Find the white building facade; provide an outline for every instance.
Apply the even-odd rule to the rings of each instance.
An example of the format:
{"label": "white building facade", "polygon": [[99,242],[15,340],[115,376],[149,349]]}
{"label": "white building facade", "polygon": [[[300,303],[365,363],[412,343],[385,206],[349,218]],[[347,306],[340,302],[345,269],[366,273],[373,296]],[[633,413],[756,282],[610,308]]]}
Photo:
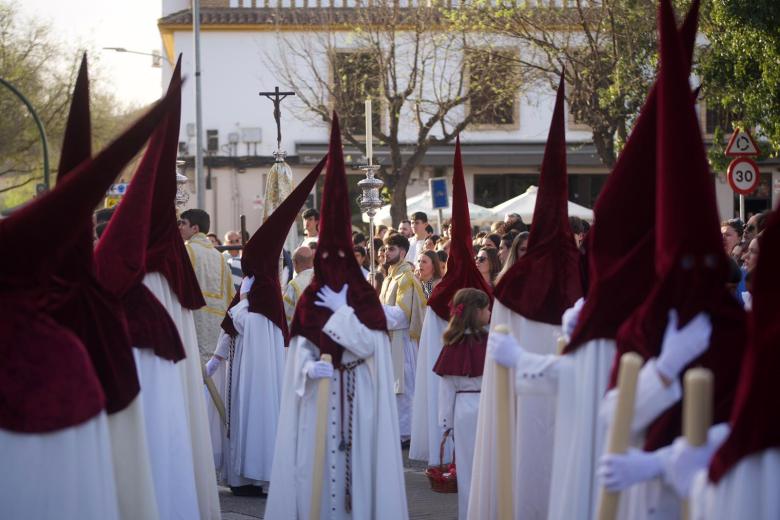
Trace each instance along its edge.
{"label": "white building facade", "polygon": [[[212,230],[220,235],[239,228],[239,215],[246,215],[249,232],[260,226],[266,174],[271,166],[276,145],[276,129],[272,103],[258,92],[289,89],[272,64],[281,51],[280,38],[297,38],[304,41],[327,29],[312,21],[312,13],[319,9],[320,0],[201,0],[201,63],[203,139],[207,179],[206,209],[212,215]],[[469,128],[460,134],[469,200],[490,207],[525,191],[528,186],[537,182],[554,101],[553,91],[540,89],[517,92],[512,124]],[[173,63],[181,52],[184,78],[180,154],[187,162],[187,174],[192,180],[195,149],[195,94],[192,19],[189,0],[163,0],[159,26],[165,55]],[[329,129],[317,115],[306,111],[298,99],[292,96],[282,102],[282,149],[286,151],[296,184],[327,151]],[[570,200],[591,208],[608,173],[596,154],[587,129],[571,122],[567,129]],[[410,180],[407,197],[427,189],[430,177],[450,176],[454,143],[432,146]],[[780,170],[777,163],[764,168],[765,175],[756,197],[748,200],[748,211],[762,210],[780,198]],[[733,194],[723,175],[714,176],[721,216],[730,218],[736,209]],[[358,164],[364,160],[362,152],[345,143],[346,164]],[[335,9],[355,10],[355,0],[321,0],[336,2]],[[401,140],[414,141],[415,127],[402,128]],[[387,162],[387,150],[374,144],[375,155],[380,162]],[[356,167],[347,173],[355,174],[349,188],[357,194],[354,184],[363,174]],[[171,68],[164,64],[163,85],[169,81]],[[344,29],[342,46],[349,48],[349,29]],[[702,109],[702,127],[707,128],[706,111]],[[319,205],[318,194],[311,196],[310,204]],[[331,74],[325,61],[320,74]],[[408,1],[399,0],[400,7],[408,6]]]}

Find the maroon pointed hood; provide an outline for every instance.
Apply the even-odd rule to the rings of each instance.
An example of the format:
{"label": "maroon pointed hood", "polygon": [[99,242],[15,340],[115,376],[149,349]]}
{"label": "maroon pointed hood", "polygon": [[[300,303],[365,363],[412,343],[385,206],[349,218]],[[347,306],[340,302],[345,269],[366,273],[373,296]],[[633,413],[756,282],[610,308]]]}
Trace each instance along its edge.
{"label": "maroon pointed hood", "polygon": [[[93,251],[93,230],[92,215],[88,216],[80,221],[71,221],[79,229],[75,242],[68,248],[64,250],[46,295],[49,314],[61,325],[77,335],[86,348],[106,396],[106,409],[110,414],[124,409],[138,393],[140,388],[124,315],[119,301],[99,283],[94,274]],[[85,53],[79,70],[65,132],[58,176],[59,181],[65,179],[73,168],[91,156],[91,139],[87,61]]]}
{"label": "maroon pointed hood", "polygon": [[564,79],[562,74],[559,85],[553,115],[540,174],[539,186],[527,251],[503,276],[494,290],[495,298],[510,309],[528,319],[560,326],[562,313],[583,295],[579,267],[580,257],[568,220],[568,200],[564,106]]}
{"label": "maroon pointed hood", "polygon": [[[86,52],[84,52],[75,83],[72,99],[64,134],[57,177],[57,182],[61,181],[77,166],[92,155],[91,142],[91,123],[90,118],[88,64]],[[76,242],[63,255],[58,265],[57,276],[67,283],[76,283],[92,271],[93,223],[91,216],[82,222],[71,222],[80,227]]]}
{"label": "maroon pointed hood", "polygon": [[376,292],[366,280],[353,254],[350,224],[351,220],[349,201],[338,117],[334,111],[321,208],[320,233],[314,259],[314,275],[311,283],[302,294],[296,308],[291,327],[291,336],[301,335],[319,347],[321,352],[330,354],[336,367],[340,366],[343,348],[323,333],[324,326],[332,314],[331,310],[315,305],[316,295],[320,288],[326,285],[337,291],[348,283],[347,302],[355,311],[358,318],[367,328],[386,331],[386,319]]}
{"label": "maroon pointed hood", "polygon": [[[127,321],[131,344],[140,348],[152,348],[157,356],[175,362],[185,358],[185,352],[176,326],[163,306],[142,282],[146,269],[146,245],[149,240],[151,209],[157,172],[160,168],[171,118],[167,117],[165,121],[153,134],[143,157],[122,200],[114,212],[95,249],[96,274],[102,284],[121,300]],[[168,89],[172,95],[177,95],[170,89],[181,90],[181,83],[175,80]]]}
{"label": "maroon pointed hood", "polygon": [[780,212],[776,208],[768,219],[767,226],[759,238],[759,258],[753,275],[752,310],[750,314],[748,342],[730,422],[731,430],[729,437],[716,453],[709,468],[710,479],[716,483],[743,458],[766,450],[780,447],[780,419],[774,398],[777,394],[777,368],[780,364],[780,304],[777,299],[780,294],[780,277],[777,268],[780,264]]}
{"label": "maroon pointed hood", "polygon": [[[642,109],[631,134],[601,192],[594,208],[594,219],[597,224],[589,232],[589,260],[590,284],[586,301],[580,313],[577,326],[564,352],[571,353],[587,342],[599,338],[614,339],[620,326],[645,299],[654,285],[656,276],[654,259],[655,241],[656,143],[657,88],[654,84]],[[693,0],[680,33],[688,63],[691,63],[697,27],[699,0]]]}
{"label": "maroon pointed hood", "polygon": [[450,304],[456,292],[462,288],[474,288],[486,292],[492,300],[492,290],[478,270],[473,260],[473,254],[471,234],[471,225],[463,169],[459,136],[456,139],[456,145],[453,166],[453,203],[450,233],[451,239],[449,256],[447,260],[447,270],[442,280],[434,289],[428,300],[428,304],[439,317],[447,321],[450,319]]}
{"label": "maroon pointed hood", "polygon": [[[151,225],[147,250],[146,273],[158,272],[165,277],[172,291],[177,297],[181,305],[187,309],[196,310],[206,305],[184,243],[178,230],[175,200],[177,187],[176,178],[176,160],[178,149],[179,132],[181,109],[181,93],[179,88],[173,94],[176,98],[175,106],[168,120],[167,129],[155,182],[154,197],[152,204]],[[171,85],[181,83],[181,55],[171,77]]]}
{"label": "maroon pointed hood", "polygon": [[[254,283],[248,295],[249,311],[261,314],[270,320],[282,331],[286,346],[289,340],[289,334],[280,284],[278,263],[287,235],[307,197],[312,190],[326,163],[326,155],[267,219],[247,243],[243,250],[241,261],[245,276],[254,276]],[[234,329],[229,314],[226,313],[222,328],[228,331]],[[231,308],[238,300],[235,296]]]}
{"label": "maroon pointed hood", "polygon": [[[169,109],[170,100],[166,98],[156,105],[94,158],[83,161],[51,190],[0,222],[0,246],[8,251],[22,243],[28,244],[25,255],[0,255],[0,304],[5,311],[0,322],[0,401],[6,404],[0,408],[0,428],[27,433],[52,431],[78,424],[95,416],[104,407],[105,397],[81,341],[73,334],[53,321],[41,306],[41,296],[62,252],[73,244],[81,230],[80,226],[61,226],[64,214],[73,222],[80,222],[90,217],[93,210],[122,169],[140,149]],[[44,240],[30,241],[29,237],[42,229],[57,230]]]}
{"label": "maroon pointed hood", "polygon": [[[668,0],[661,0],[659,11],[660,53],[660,68],[657,84],[658,105],[656,134],[657,144],[656,242],[655,259],[658,281],[645,301],[620,328],[617,339],[618,355],[630,351],[636,351],[646,359],[659,355],[669,309],[678,309],[681,328],[700,312],[709,312],[713,328],[709,349],[693,363],[713,370],[715,378],[715,399],[714,418],[717,423],[727,420],[732,407],[738,372],[744,350],[746,329],[744,312],[727,289],[728,262],[722,247],[713,181],[710,175],[694,105],[688,82],[688,64],[675,25],[674,14]],[[667,411],[649,427],[645,448],[652,450],[670,443],[681,431],[681,403]],[[612,385],[616,379],[617,366],[613,366]]]}

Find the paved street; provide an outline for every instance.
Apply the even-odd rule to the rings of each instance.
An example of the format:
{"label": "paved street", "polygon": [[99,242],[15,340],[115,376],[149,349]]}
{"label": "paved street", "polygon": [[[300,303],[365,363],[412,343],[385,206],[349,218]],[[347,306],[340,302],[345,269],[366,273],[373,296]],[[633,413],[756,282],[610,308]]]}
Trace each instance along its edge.
{"label": "paved street", "polygon": [[[455,520],[457,516],[457,494],[439,494],[431,491],[427,480],[423,473],[425,467],[424,463],[410,462],[406,456],[408,452],[404,451],[404,460],[407,498],[411,520]],[[246,520],[258,518],[264,518],[263,514],[266,500],[260,498],[234,497],[228,488],[220,488],[220,499],[223,520]]]}

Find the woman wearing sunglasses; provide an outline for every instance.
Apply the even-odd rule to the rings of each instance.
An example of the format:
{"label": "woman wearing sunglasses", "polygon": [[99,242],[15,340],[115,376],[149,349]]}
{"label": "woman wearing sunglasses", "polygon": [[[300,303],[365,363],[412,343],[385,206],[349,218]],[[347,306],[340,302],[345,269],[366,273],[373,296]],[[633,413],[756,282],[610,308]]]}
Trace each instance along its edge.
{"label": "woman wearing sunglasses", "polygon": [[481,247],[475,257],[476,266],[478,270],[488,284],[493,288],[496,277],[501,269],[501,264],[499,259],[497,250],[494,248],[489,248]]}

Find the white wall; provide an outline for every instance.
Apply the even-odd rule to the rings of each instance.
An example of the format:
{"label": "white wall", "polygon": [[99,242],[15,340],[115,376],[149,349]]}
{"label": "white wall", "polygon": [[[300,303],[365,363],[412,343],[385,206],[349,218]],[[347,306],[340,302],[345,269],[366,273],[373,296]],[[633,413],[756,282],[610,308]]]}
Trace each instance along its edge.
{"label": "white wall", "polygon": [[[276,86],[287,88],[279,74],[269,69],[268,54],[278,54],[280,50],[277,34],[269,31],[248,32],[238,31],[223,32],[203,31],[201,41],[202,94],[204,142],[206,129],[218,129],[221,146],[228,142],[228,134],[244,127],[262,127],[262,142],[257,154],[269,156],[275,148],[276,133],[271,102],[257,95],[258,91],[271,91]],[[537,87],[518,93],[519,125],[514,129],[469,130],[462,134],[463,142],[517,141],[540,142],[546,141],[554,99],[554,92]],[[295,98],[289,98],[282,103],[283,150],[295,155],[295,142],[326,142],[329,130]],[[194,123],[194,67],[192,34],[188,31],[178,31],[174,38],[176,53],[183,52],[182,72],[187,79],[184,87],[181,134],[180,141],[190,141],[190,154],[194,149],[194,140],[187,137],[187,123]],[[402,139],[412,141],[416,135],[416,128],[411,117],[405,117],[402,129]],[[313,54],[320,46],[318,39],[304,33],[285,32],[283,37],[303,40],[310,39]],[[566,138],[570,141],[586,141],[589,137],[589,132],[569,131]],[[342,39],[336,42],[339,48],[349,48],[348,35],[344,34]],[[309,73],[309,67],[288,56],[293,65],[300,64],[297,69]],[[328,63],[323,57],[320,75],[329,76]],[[170,70],[166,67],[164,83],[168,81]],[[246,153],[242,143],[239,147],[239,156]]]}

